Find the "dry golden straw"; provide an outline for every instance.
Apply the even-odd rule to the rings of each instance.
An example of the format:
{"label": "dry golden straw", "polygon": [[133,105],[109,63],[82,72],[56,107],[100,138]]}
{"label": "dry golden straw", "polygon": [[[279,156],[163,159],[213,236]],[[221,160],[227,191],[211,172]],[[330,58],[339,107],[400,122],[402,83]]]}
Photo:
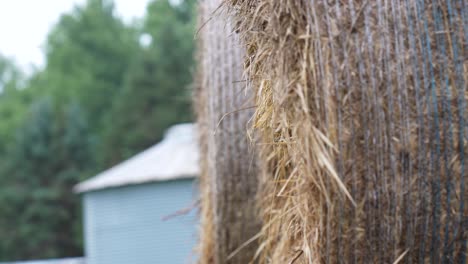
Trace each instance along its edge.
{"label": "dry golden straw", "polygon": [[468,219],[468,142],[467,111],[468,89],[468,6],[464,0],[226,0],[224,6],[236,20],[236,31],[246,47],[245,70],[250,89],[255,93],[256,109],[252,128],[262,136],[258,143],[261,148],[260,162],[262,171],[259,199],[263,221],[263,225],[257,259],[261,263],[462,263],[467,259]]}
{"label": "dry golden straw", "polygon": [[253,239],[260,232],[260,222],[255,200],[257,192],[257,178],[258,172],[254,150],[247,136],[248,121],[253,117],[253,96],[245,88],[246,81],[242,81],[242,66],[244,53],[237,35],[231,34],[232,25],[217,12],[221,0],[203,0],[199,2],[200,12],[200,30],[198,34],[199,44],[198,92],[195,96],[195,102],[201,134],[200,140],[202,173],[200,181],[201,203],[201,224],[199,248],[199,263],[205,264],[214,263],[238,263],[247,264],[253,260],[257,247],[257,239]]}

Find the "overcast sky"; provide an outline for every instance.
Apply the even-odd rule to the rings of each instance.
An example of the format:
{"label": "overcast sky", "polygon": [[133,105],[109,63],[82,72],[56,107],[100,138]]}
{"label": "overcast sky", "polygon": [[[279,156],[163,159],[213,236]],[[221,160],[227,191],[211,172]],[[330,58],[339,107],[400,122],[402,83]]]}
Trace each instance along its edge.
{"label": "overcast sky", "polygon": [[[0,0],[0,53],[15,60],[24,70],[28,70],[32,65],[43,66],[44,62],[42,47],[45,41],[47,34],[51,28],[58,20],[61,14],[72,9],[75,4],[85,2],[85,0]],[[115,0],[117,13],[128,22],[137,17],[141,17],[144,15],[146,6],[149,0]]]}

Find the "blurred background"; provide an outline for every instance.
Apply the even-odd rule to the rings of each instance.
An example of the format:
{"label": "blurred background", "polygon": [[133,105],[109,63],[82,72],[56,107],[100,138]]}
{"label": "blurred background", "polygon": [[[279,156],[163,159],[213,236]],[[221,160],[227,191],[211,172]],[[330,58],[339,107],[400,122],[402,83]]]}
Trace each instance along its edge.
{"label": "blurred background", "polygon": [[[72,190],[75,185],[96,175],[158,143],[163,138],[165,129],[175,124],[192,121],[191,96],[195,25],[195,0],[49,0],[45,1],[19,0],[12,1],[0,0],[0,262],[22,260],[49,259],[85,256],[82,198]],[[144,260],[134,263],[168,263]],[[182,208],[172,206],[174,211]]]}

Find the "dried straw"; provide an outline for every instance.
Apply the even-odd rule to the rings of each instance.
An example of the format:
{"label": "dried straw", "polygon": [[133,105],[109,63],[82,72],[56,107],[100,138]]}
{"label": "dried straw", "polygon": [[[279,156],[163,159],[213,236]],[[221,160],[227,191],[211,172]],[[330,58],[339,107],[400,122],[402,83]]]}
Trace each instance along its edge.
{"label": "dried straw", "polygon": [[245,88],[245,83],[242,79],[242,59],[244,55],[237,36],[231,34],[232,25],[217,13],[221,0],[203,0],[199,2],[200,13],[199,50],[200,54],[199,63],[199,89],[196,98],[198,121],[202,131],[201,142],[202,157],[201,196],[201,219],[200,256],[199,263],[238,263],[247,264],[252,260],[258,245],[254,238],[260,230],[260,223],[255,201],[257,192],[258,170],[256,164],[255,154],[247,136],[247,125],[253,114],[253,97]]}
{"label": "dried straw", "polygon": [[236,20],[236,30],[246,46],[245,69],[251,89],[255,92],[256,108],[253,129],[260,132],[262,178],[260,200],[263,223],[258,262],[266,263],[466,263],[468,228],[468,172],[465,168],[468,154],[467,102],[468,96],[468,7],[465,0],[244,0],[226,0],[226,6]]}
{"label": "dried straw", "polygon": [[[208,101],[207,94],[207,90],[203,85],[203,72],[204,72],[202,60],[204,56],[202,48],[198,48],[196,54],[196,61],[199,62],[195,76],[195,81],[193,97],[194,100],[193,104],[196,115],[200,156],[200,174],[198,182],[199,186],[199,216],[200,220],[199,233],[199,239],[196,250],[198,257],[198,262],[205,264],[214,264],[215,256],[215,247],[214,220],[214,216],[212,198],[212,190],[210,182],[210,172],[208,159],[211,158],[208,154],[208,143],[210,139],[209,111],[207,105]],[[198,24],[201,25],[205,10],[198,5]],[[203,39],[197,38],[197,47],[203,47]]]}

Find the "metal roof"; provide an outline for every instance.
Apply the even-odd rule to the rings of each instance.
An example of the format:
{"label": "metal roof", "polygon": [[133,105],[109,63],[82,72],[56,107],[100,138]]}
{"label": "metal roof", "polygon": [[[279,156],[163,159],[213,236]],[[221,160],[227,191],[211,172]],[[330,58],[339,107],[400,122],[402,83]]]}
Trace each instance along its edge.
{"label": "metal roof", "polygon": [[75,192],[81,193],[114,187],[157,181],[161,181],[196,177],[199,173],[199,155],[197,141],[196,128],[195,124],[188,123],[176,125],[168,129],[163,140],[159,143],[137,155],[103,172],[92,178],[78,184],[74,187]]}
{"label": "metal roof", "polygon": [[29,261],[9,262],[1,262],[1,264],[85,264],[85,258],[66,258],[64,259],[57,259],[41,260]]}

